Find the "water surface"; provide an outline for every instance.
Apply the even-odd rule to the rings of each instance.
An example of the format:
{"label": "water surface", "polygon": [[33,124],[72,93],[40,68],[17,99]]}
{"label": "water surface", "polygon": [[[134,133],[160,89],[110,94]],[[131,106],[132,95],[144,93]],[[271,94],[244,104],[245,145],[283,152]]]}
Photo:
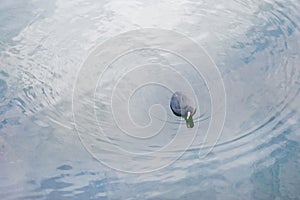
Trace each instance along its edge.
{"label": "water surface", "polygon": [[[57,0],[50,3],[43,1],[13,1],[1,0],[0,9],[0,182],[0,195],[2,199],[299,199],[300,171],[300,147],[299,83],[300,77],[300,36],[299,32],[300,18],[300,3],[296,0],[278,0],[250,1],[246,0],[212,1],[122,1],[118,0],[108,1],[78,0],[71,1]],[[78,71],[93,49],[101,43],[121,33],[141,28],[157,28],[171,30],[181,33],[191,38],[204,48],[219,68],[225,86],[227,98],[227,113],[224,128],[215,148],[207,157],[199,159],[198,154],[201,149],[209,123],[209,119],[196,122],[199,127],[196,138],[186,152],[171,165],[152,173],[134,174],[123,173],[105,166],[93,158],[81,142],[76,131],[72,111],[72,94]],[[173,93],[167,89],[156,84],[141,88],[135,93],[129,106],[133,118],[138,125],[145,126],[150,122],[149,116],[168,116],[168,122],[161,133],[147,141],[132,139],[118,135],[120,130],[111,118],[104,116],[100,108],[97,117],[109,133],[113,143],[134,152],[146,152],[156,150],[165,145],[175,136],[178,126],[185,122],[173,116],[168,108],[169,98]],[[199,100],[197,118],[210,117],[210,96],[204,80],[194,74],[191,66],[172,55],[159,51],[144,51],[132,54],[115,62],[103,76],[103,85],[108,91],[112,90],[118,78],[124,74],[122,70],[141,64],[141,57],[148,63],[172,64],[183,76],[187,77]],[[105,97],[109,94],[98,87],[95,95],[98,108],[109,104]],[[101,146],[97,146],[97,151],[116,165],[121,164],[113,152],[101,151]],[[180,85],[173,76],[162,76],[169,84]],[[162,121],[156,120],[150,130],[156,131]],[[126,84],[134,84],[136,79],[132,78],[127,80]],[[93,103],[81,98],[82,105]],[[134,168],[131,162],[126,162],[126,166]],[[160,104],[159,110],[151,105]],[[118,117],[123,120],[122,113],[117,113]],[[165,108],[165,112],[159,113],[161,108]],[[176,150],[183,153],[184,148]]]}

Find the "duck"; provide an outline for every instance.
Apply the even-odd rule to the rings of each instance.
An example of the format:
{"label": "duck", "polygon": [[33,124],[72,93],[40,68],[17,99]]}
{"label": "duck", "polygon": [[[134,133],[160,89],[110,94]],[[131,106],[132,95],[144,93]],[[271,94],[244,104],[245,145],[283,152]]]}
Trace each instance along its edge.
{"label": "duck", "polygon": [[173,94],[170,101],[170,107],[174,115],[184,118],[186,122],[187,128],[193,128],[194,126],[193,116],[196,112],[196,108],[195,103],[192,98],[189,97],[185,94],[182,92],[178,91],[174,93]]}

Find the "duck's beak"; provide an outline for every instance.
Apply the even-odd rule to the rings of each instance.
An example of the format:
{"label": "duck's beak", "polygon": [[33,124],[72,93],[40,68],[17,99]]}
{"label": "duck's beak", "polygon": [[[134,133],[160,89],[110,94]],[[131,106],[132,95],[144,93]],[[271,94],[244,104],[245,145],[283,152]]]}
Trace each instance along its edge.
{"label": "duck's beak", "polygon": [[192,117],[190,112],[187,113],[186,122],[187,128],[193,128],[194,126],[193,118]]}
{"label": "duck's beak", "polygon": [[186,119],[189,119],[191,114],[192,113],[188,112],[187,115]]}

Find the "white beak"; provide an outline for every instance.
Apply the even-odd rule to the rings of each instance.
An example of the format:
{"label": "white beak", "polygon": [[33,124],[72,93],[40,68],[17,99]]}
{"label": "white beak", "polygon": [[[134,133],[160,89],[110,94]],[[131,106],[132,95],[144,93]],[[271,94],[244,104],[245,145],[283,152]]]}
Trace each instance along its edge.
{"label": "white beak", "polygon": [[191,114],[189,111],[187,114],[187,118],[188,120]]}

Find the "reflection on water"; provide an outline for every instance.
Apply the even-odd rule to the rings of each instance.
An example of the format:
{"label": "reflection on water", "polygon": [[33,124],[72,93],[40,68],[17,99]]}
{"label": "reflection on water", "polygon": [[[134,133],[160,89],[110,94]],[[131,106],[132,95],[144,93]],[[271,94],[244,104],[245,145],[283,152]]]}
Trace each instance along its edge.
{"label": "reflection on water", "polygon": [[[4,1],[0,5],[0,189],[0,196],[4,199],[277,199],[299,199],[300,136],[299,115],[300,70],[299,45],[300,4],[298,0],[280,1],[271,0],[261,1],[234,0],[226,1],[192,1],[186,0],[174,2],[164,1],[151,2],[135,1],[98,1],[88,0],[64,1],[60,0],[50,3],[46,1]],[[200,128],[192,145],[174,164],[155,172],[143,174],[128,174],[115,171],[104,166],[94,159],[84,148],[76,133],[73,121],[72,106],[72,93],[78,70],[93,48],[106,40],[123,32],[139,28],[149,27],[175,30],[193,39],[205,48],[220,70],[225,85],[227,97],[227,114],[224,129],[214,150],[205,158],[199,159],[198,154],[209,124],[210,108],[210,100],[209,93],[203,79],[194,76],[185,63],[164,53],[144,51],[141,55],[133,54],[116,62],[105,74],[104,81],[106,89],[113,89],[111,83],[123,74],[122,69],[138,64],[137,58],[146,57],[150,62],[164,64],[170,63],[189,78],[199,100],[199,111],[198,116],[203,115],[207,120],[197,122]],[[153,85],[141,89],[133,96],[132,117],[141,125],[146,125],[150,122],[148,112],[152,104],[159,103],[168,111],[168,97],[171,93],[163,88]],[[172,136],[172,127],[185,122],[169,114],[167,130],[147,143],[136,144],[131,140],[121,140],[118,136],[113,121],[107,124],[106,128],[112,132],[111,139],[117,144],[121,144],[133,151],[146,147],[154,149],[163,146]],[[98,86],[97,106],[105,103]],[[98,152],[110,156],[111,160],[118,164],[111,152]],[[162,113],[154,119],[161,119]],[[81,98],[83,105],[88,102]],[[117,113],[122,121],[122,113]],[[127,162],[128,167],[132,167],[131,162]],[[149,113],[154,115],[155,108]],[[103,115],[97,116],[101,120]]]}

